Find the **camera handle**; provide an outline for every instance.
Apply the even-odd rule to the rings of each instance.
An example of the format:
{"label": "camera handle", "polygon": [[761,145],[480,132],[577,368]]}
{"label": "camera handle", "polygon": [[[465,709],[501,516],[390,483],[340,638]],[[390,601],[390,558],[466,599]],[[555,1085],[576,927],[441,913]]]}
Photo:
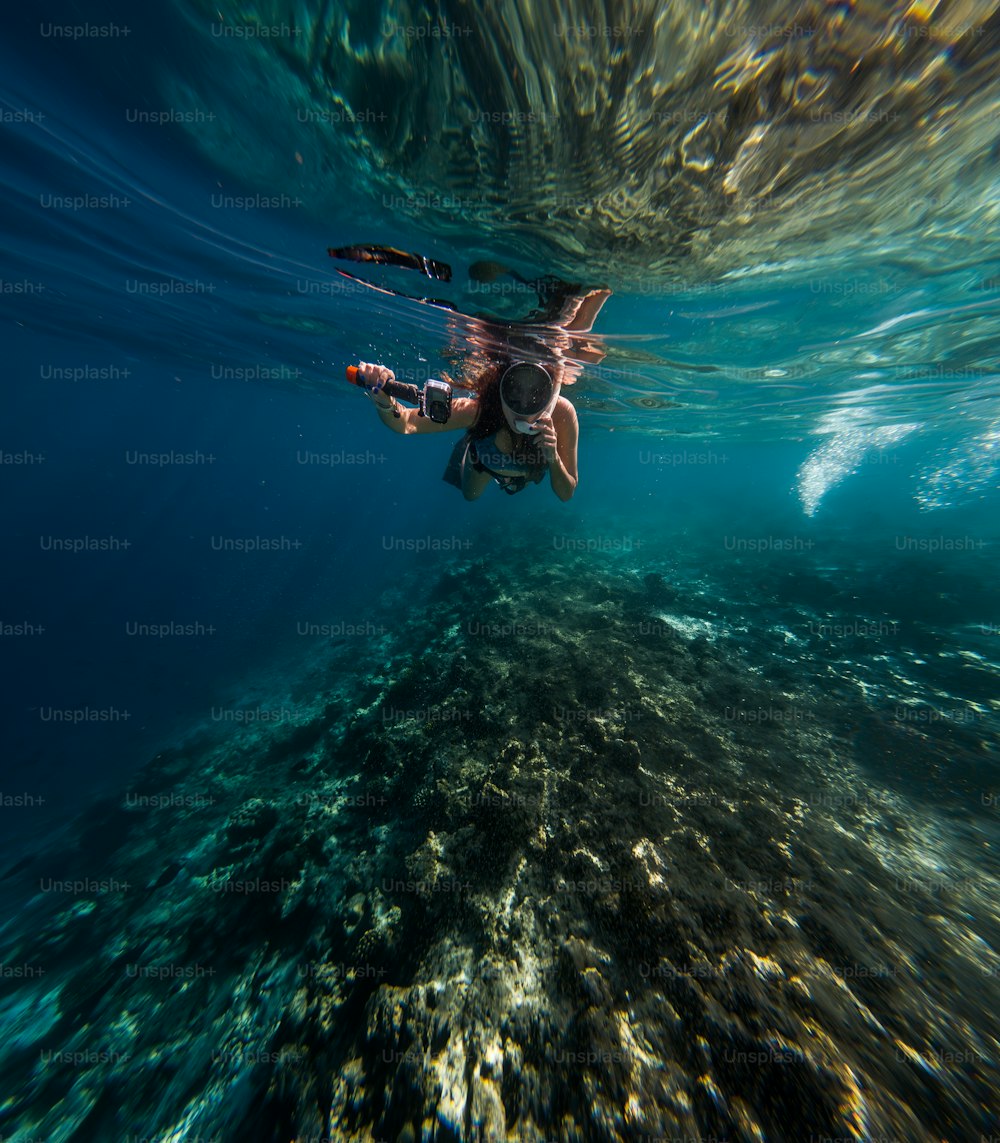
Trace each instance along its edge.
{"label": "camera handle", "polygon": [[[384,392],[389,396],[397,398],[422,409],[422,395],[417,386],[393,380],[384,384],[379,391]],[[358,380],[358,367],[352,365],[347,367],[346,374],[347,380],[353,384],[365,388]]]}

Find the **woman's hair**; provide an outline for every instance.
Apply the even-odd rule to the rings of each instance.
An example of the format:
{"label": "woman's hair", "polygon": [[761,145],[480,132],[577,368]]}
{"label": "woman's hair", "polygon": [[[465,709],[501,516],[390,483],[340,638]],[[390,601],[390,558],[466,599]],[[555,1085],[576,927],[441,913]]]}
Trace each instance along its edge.
{"label": "woman's hair", "polygon": [[476,420],[470,431],[472,438],[478,440],[488,437],[506,425],[506,421],[500,399],[500,380],[510,363],[507,359],[498,360],[494,359],[480,368],[471,383],[478,395],[479,409]]}

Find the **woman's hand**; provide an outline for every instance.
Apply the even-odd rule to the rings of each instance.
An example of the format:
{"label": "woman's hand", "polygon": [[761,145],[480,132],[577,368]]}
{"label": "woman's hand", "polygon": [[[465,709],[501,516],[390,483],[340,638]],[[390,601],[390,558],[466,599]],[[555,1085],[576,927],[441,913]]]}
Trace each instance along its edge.
{"label": "woman's hand", "polygon": [[547,464],[552,464],[558,457],[557,445],[558,441],[556,430],[550,413],[546,414],[533,422],[533,427],[538,430],[535,436],[538,448],[540,449]]}
{"label": "woman's hand", "polygon": [[379,392],[385,384],[395,380],[394,374],[391,369],[377,364],[361,362],[358,366],[358,376],[362,386],[373,392]]}

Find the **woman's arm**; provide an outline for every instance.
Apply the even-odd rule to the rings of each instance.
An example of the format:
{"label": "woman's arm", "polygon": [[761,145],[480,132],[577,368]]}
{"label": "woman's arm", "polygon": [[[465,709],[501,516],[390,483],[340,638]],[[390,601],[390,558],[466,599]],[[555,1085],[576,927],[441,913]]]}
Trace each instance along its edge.
{"label": "woman's arm", "polygon": [[578,432],[578,420],[574,407],[566,398],[560,397],[551,416],[540,419],[542,430],[539,436],[539,443],[548,460],[551,486],[556,495],[563,501],[568,501],[573,495],[578,483],[577,458]]}
{"label": "woman's arm", "polygon": [[453,400],[449,420],[444,423],[436,422],[425,416],[421,416],[418,409],[405,407],[381,391],[383,386],[394,379],[394,374],[386,367],[369,363],[360,363],[358,370],[359,379],[371,396],[381,421],[391,430],[400,434],[429,433],[467,429],[474,424],[479,408],[478,400],[461,398]]}

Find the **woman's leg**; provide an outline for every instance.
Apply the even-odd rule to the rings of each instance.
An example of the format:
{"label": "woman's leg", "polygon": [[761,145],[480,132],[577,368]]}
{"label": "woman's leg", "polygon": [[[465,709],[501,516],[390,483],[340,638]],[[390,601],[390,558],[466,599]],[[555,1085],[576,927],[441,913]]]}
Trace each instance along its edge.
{"label": "woman's leg", "polygon": [[463,495],[468,502],[479,498],[492,479],[489,473],[477,471],[470,462],[465,464],[462,479],[462,489]]}

